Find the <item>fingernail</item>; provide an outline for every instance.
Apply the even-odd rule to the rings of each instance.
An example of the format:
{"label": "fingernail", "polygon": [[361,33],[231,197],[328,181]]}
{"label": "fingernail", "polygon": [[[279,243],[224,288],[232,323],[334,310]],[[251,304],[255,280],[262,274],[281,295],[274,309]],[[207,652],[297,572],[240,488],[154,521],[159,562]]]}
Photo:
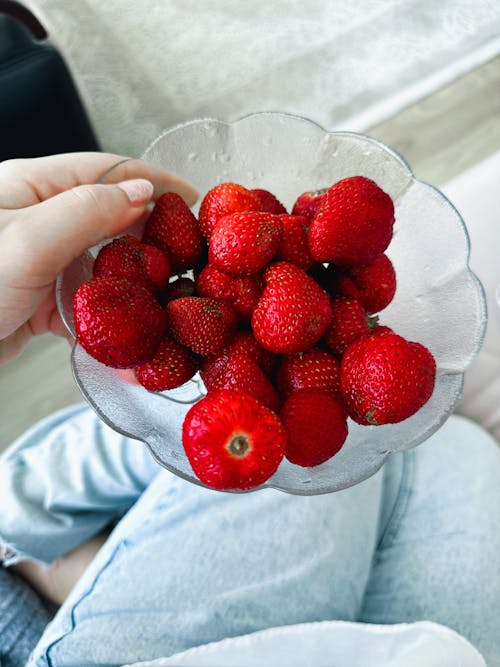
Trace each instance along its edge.
{"label": "fingernail", "polygon": [[151,200],[154,191],[154,187],[152,183],[145,179],[133,179],[124,181],[117,184],[120,189],[126,194],[131,204],[135,206],[139,206],[147,203]]}

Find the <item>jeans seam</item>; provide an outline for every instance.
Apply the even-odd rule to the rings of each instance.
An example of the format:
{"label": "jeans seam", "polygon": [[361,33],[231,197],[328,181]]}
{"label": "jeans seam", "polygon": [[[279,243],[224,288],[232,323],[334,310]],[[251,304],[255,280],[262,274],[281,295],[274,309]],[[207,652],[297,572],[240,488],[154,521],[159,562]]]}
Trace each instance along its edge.
{"label": "jeans seam", "polygon": [[53,662],[50,654],[55,646],[72,633],[76,626],[76,611],[79,606],[92,592],[101,576],[107,569],[123,546],[126,546],[126,539],[120,541],[111,553],[108,559],[96,574],[90,586],[87,590],[74,604],[71,610],[70,618],[71,620],[71,626],[69,630],[53,641],[44,651],[46,661],[49,667],[57,667],[56,663]]}
{"label": "jeans seam", "polygon": [[[57,667],[50,656],[53,648],[64,639],[70,635],[75,630],[76,624],[76,612],[78,607],[94,590],[101,576],[111,564],[121,549],[129,545],[129,539],[123,538],[115,547],[107,560],[96,574],[90,586],[87,590],[73,605],[70,616],[71,622],[71,626],[69,630],[56,639],[45,649],[44,654],[48,667]],[[142,523],[142,527],[148,525],[153,519],[155,512],[159,505],[167,505],[170,498],[177,491],[176,487],[171,487],[165,491],[167,498],[163,497],[160,501],[155,504],[149,516]]]}
{"label": "jeans seam", "polygon": [[376,551],[382,550],[390,547],[393,543],[403,519],[406,513],[411,495],[415,472],[415,453],[412,451],[403,451],[403,465],[401,477],[397,495],[390,515],[376,547]]}

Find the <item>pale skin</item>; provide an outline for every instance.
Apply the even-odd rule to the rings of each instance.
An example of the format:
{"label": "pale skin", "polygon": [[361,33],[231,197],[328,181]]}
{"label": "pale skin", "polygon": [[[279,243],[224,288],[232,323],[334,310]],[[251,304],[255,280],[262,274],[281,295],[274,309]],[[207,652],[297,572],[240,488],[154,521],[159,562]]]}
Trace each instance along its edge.
{"label": "pale skin", "polygon": [[[197,200],[197,192],[190,184],[171,173],[148,165],[140,160],[106,153],[75,153],[32,159],[0,162],[0,365],[7,363],[20,355],[32,337],[48,333],[65,336],[72,342],[71,336],[66,330],[57,310],[55,298],[55,282],[58,275],[70,262],[88,248],[106,239],[125,232],[148,215],[150,206],[163,192],[172,191],[181,195],[190,206]],[[76,580],[106,537],[97,536],[47,569],[28,560],[15,567],[39,592],[58,603],[62,602]]]}
{"label": "pale skin", "polygon": [[[6,363],[19,355],[32,337],[49,332],[58,335],[67,335],[57,310],[54,291],[57,275],[76,257],[88,248],[105,239],[124,232],[147,215],[147,206],[165,191],[177,192],[191,205],[197,200],[197,193],[191,185],[171,173],[150,166],[140,160],[102,153],[76,153],[26,160],[13,160],[0,163],[0,364]],[[110,169],[105,184],[95,184]]]}

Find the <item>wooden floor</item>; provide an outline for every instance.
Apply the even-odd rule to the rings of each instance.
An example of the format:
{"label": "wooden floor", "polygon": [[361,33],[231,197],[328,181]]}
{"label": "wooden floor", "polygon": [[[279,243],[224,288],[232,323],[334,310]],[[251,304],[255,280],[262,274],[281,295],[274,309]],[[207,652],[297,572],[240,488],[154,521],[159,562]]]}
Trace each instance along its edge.
{"label": "wooden floor", "polygon": [[[440,185],[500,149],[500,57],[498,57],[369,130],[368,134],[385,142],[403,155],[419,178],[435,185]],[[68,343],[48,336],[33,341],[18,360],[0,368],[0,449],[2,449],[34,422],[59,408],[82,400],[71,375]]]}

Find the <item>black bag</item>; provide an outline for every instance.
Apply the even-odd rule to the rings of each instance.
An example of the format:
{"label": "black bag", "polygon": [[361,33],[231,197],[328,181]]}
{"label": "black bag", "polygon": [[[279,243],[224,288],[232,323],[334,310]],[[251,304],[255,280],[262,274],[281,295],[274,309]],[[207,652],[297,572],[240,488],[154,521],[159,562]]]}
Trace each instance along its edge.
{"label": "black bag", "polygon": [[73,151],[99,150],[98,144],[67,65],[55,47],[49,43],[47,33],[36,17],[25,6],[11,0],[0,0],[0,160],[19,157],[33,157]]}

